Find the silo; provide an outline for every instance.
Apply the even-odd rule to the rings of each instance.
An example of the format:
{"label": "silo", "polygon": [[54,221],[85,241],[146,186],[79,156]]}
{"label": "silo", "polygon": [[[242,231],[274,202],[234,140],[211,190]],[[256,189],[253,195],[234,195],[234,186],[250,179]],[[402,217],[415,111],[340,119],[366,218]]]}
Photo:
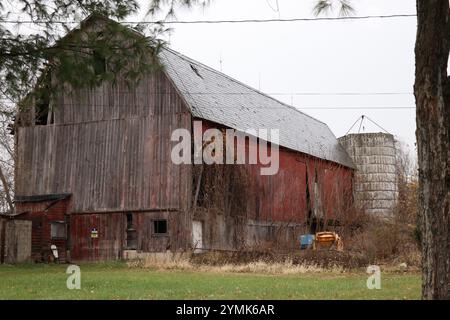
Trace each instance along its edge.
{"label": "silo", "polygon": [[360,134],[350,134],[340,138],[339,141],[352,159],[356,166],[357,170],[355,174],[354,191],[355,189],[355,201],[366,213],[387,216],[392,215],[398,195],[397,175],[396,146],[394,136],[390,134],[380,133],[364,133]]}

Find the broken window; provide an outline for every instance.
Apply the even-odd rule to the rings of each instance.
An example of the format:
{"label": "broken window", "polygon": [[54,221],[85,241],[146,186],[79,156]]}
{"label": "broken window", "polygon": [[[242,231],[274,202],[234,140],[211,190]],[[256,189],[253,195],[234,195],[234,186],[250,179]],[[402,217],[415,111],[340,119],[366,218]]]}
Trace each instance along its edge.
{"label": "broken window", "polygon": [[48,121],[49,111],[49,93],[47,92],[41,96],[36,99],[36,109],[35,124],[38,125],[46,125]]}
{"label": "broken window", "polygon": [[51,222],[51,239],[66,239],[67,237],[67,230],[66,223],[62,221],[53,221],[55,222]]}
{"label": "broken window", "polygon": [[40,85],[36,88],[33,97],[34,105],[31,112],[31,118],[34,119],[34,125],[42,125],[53,124],[54,121],[50,101],[52,99],[51,94],[52,89],[51,86],[51,72],[47,72],[42,76]]}
{"label": "broken window", "polygon": [[126,214],[127,222],[127,229],[132,229],[133,227],[133,215],[131,213],[127,213],[129,214]]}
{"label": "broken window", "polygon": [[167,234],[167,220],[154,220],[153,223],[153,233],[156,234]]}

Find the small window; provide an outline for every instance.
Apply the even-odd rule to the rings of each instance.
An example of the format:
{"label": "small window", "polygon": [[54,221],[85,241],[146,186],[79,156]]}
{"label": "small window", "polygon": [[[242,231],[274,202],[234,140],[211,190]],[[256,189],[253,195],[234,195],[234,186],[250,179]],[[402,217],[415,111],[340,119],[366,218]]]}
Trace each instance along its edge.
{"label": "small window", "polygon": [[106,59],[102,54],[97,51],[94,51],[93,54],[93,64],[95,75],[103,75],[106,71]]}
{"label": "small window", "polygon": [[127,223],[127,229],[133,229],[133,214],[129,213],[127,215],[126,213]]}
{"label": "small window", "polygon": [[58,221],[54,222],[51,222],[51,238],[54,239],[66,239],[67,233],[66,223],[61,221],[62,222]]}
{"label": "small window", "polygon": [[167,234],[167,220],[154,220],[153,223],[153,228],[154,234]]}
{"label": "small window", "polygon": [[126,249],[131,250],[136,250],[137,248],[137,232],[134,228],[133,221],[133,214],[131,213],[127,213],[126,216],[127,223],[126,238]]}

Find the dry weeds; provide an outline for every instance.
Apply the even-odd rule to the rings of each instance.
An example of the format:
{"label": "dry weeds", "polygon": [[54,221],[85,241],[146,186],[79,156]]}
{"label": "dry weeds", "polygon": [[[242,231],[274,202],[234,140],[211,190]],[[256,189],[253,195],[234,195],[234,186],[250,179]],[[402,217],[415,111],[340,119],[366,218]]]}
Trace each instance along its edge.
{"label": "dry weeds", "polygon": [[192,263],[188,258],[174,259],[169,258],[161,260],[149,258],[130,261],[128,263],[129,268],[144,268],[160,270],[175,270],[192,271],[214,273],[244,273],[255,274],[286,275],[313,273],[321,273],[325,272],[330,273],[344,273],[345,269],[340,266],[330,266],[326,268],[311,264],[296,264],[291,260],[287,260],[283,262],[277,262],[257,261],[239,264],[233,264],[229,263],[221,265],[216,265],[198,264]]}

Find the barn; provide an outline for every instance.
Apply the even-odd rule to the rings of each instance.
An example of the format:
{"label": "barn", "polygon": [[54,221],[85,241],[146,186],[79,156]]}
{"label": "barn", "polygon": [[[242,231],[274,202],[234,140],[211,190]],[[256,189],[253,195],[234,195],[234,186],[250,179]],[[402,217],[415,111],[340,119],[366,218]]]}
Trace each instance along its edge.
{"label": "barn", "polygon": [[[105,82],[94,88],[68,90],[62,84],[51,106],[30,105],[19,113],[15,133],[17,155],[15,197],[17,212],[32,221],[32,255],[37,260],[46,258],[53,243],[58,247],[61,259],[73,261],[122,259],[130,253],[175,252],[218,250],[239,250],[264,247],[281,250],[298,247],[298,235],[332,225],[341,219],[351,205],[354,164],[327,125],[228,76],[168,48],[163,48],[158,56],[163,69],[145,75],[134,87],[128,87],[124,79],[118,79],[115,83]],[[262,175],[260,169],[265,166],[259,157],[255,163],[216,164],[174,163],[171,154],[175,143],[171,137],[175,129],[183,129],[194,134],[199,122],[201,134],[212,128],[222,131],[232,129],[247,134],[241,142],[246,153],[263,148],[271,155],[278,149],[279,162],[276,174]],[[105,18],[92,16],[82,23],[81,28],[88,28],[93,24],[116,23]],[[248,134],[248,129],[278,130],[279,138]],[[233,138],[233,146],[240,143]]]}

